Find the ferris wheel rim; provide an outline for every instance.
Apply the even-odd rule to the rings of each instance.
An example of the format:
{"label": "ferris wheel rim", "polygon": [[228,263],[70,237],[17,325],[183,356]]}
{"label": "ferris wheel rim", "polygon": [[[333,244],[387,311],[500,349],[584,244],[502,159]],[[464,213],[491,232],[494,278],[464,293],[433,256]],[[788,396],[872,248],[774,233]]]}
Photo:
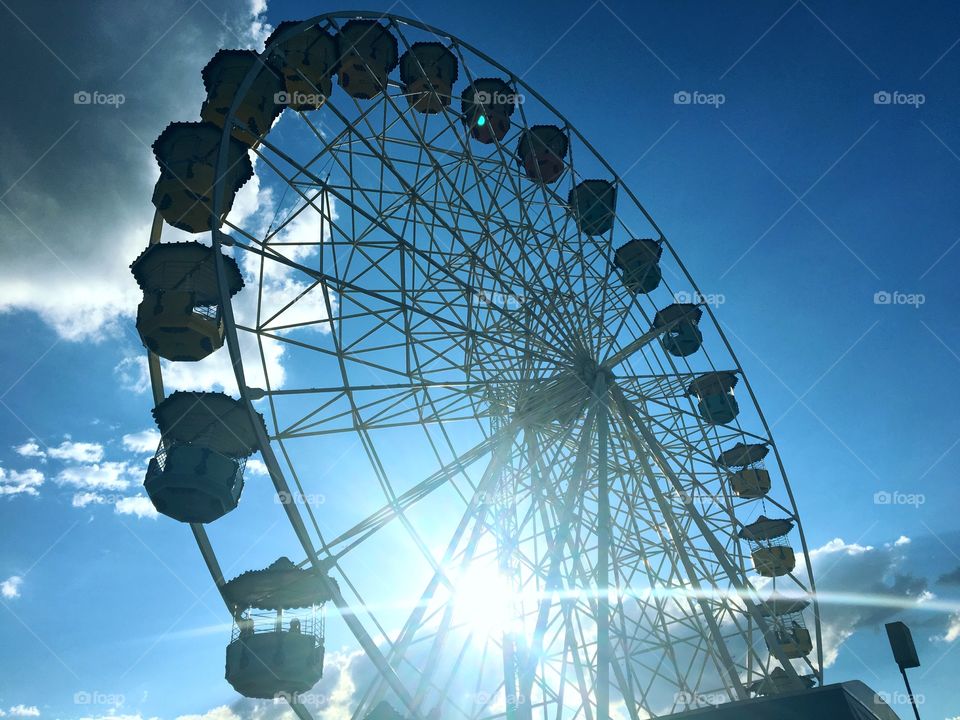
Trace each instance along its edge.
{"label": "ferris wheel rim", "polygon": [[[657,232],[687,282],[699,295],[699,288],[665,235],[627,185],[581,133],[547,101],[521,79],[488,56],[471,45],[448,33],[421,22],[393,14],[371,11],[342,11],[322,14],[299,23],[289,31],[291,36],[304,29],[325,19],[369,18],[400,22],[449,39],[508,74],[511,79],[524,87],[557,117],[563,120],[565,129],[575,135],[579,140],[605,168]],[[814,603],[818,638],[820,634],[819,612],[815,594],[814,579],[799,514],[790,484],[775,441],[748,379],[711,307],[706,305],[707,314],[743,380],[776,458],[797,526],[807,569],[807,577]],[[225,319],[227,341],[237,382],[238,392],[250,412],[255,412],[247,385],[244,381],[242,356],[235,347],[238,342],[237,329],[232,312],[228,312]],[[285,487],[286,483],[279,461],[274,457],[270,474],[276,486],[279,479]],[[218,181],[214,191],[214,214],[218,216],[223,197],[223,183]],[[308,558],[317,554],[311,538],[297,532]],[[223,227],[216,227],[212,232],[214,246],[218,249],[225,244]],[[240,99],[252,81],[254,73],[250,72],[236,94]],[[223,177],[226,153],[221,151],[217,177]],[[817,669],[822,682],[822,649],[819,640]],[[238,99],[228,113],[225,128],[229,128]],[[222,150],[230,136],[230,129],[224,129]],[[222,297],[225,309],[230,306],[230,299]],[[267,447],[271,444],[270,438],[265,438]],[[225,284],[220,283],[222,296]],[[262,58],[266,54],[266,50],[258,55]],[[298,512],[295,506],[291,506],[294,513]]]}

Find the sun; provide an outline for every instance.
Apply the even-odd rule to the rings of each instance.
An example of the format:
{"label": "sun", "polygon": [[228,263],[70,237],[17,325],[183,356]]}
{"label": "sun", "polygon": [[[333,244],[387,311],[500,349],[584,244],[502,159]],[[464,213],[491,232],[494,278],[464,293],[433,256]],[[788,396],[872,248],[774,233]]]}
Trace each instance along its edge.
{"label": "sun", "polygon": [[518,598],[509,578],[498,568],[495,562],[486,563],[481,561],[476,561],[454,576],[454,595],[453,599],[456,621],[475,633],[487,636],[500,636],[515,629],[518,622]]}

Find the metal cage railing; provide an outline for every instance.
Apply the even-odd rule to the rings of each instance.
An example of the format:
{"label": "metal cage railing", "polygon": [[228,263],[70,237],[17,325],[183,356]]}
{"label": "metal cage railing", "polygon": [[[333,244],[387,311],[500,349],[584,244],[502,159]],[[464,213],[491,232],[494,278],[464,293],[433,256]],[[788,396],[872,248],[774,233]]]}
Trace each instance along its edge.
{"label": "metal cage railing", "polygon": [[243,612],[240,617],[234,620],[231,635],[231,642],[249,635],[278,632],[298,632],[304,635],[313,636],[321,645],[325,635],[325,613],[322,606],[315,606],[310,608],[300,608],[278,611],[249,609]]}

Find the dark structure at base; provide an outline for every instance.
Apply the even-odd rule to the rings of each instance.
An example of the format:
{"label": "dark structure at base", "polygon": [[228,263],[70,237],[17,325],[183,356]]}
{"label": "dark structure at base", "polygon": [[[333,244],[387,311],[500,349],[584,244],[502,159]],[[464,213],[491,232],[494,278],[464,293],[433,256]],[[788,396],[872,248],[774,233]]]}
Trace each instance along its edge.
{"label": "dark structure at base", "polygon": [[668,716],[672,720],[877,720],[900,720],[899,716],[872,690],[861,681],[851,681],[803,691],[793,694],[784,694],[730,703],[710,708],[704,708]]}

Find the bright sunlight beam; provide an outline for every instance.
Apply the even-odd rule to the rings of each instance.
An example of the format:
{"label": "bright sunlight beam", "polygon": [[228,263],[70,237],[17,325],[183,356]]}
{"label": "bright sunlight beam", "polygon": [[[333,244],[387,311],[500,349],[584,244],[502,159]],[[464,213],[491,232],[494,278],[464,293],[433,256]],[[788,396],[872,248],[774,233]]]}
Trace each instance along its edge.
{"label": "bright sunlight beam", "polygon": [[457,621],[464,624],[475,633],[488,636],[501,636],[504,632],[514,629],[517,621],[514,593],[509,580],[494,563],[476,561],[460,572],[455,581],[454,607]]}

